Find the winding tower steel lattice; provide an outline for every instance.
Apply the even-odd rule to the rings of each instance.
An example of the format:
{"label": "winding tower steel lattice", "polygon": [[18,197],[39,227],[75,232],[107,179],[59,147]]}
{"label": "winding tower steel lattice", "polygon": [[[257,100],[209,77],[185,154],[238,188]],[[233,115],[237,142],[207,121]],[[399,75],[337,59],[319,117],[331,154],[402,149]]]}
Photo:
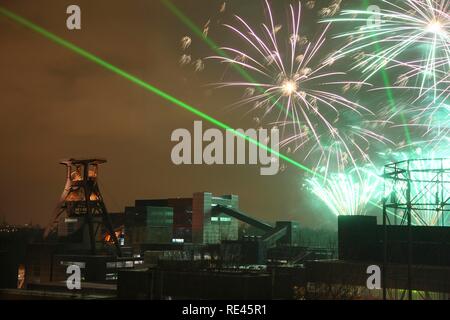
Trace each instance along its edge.
{"label": "winding tower steel lattice", "polygon": [[91,253],[95,255],[96,251],[97,239],[101,238],[101,232],[102,226],[108,232],[115,246],[117,255],[121,257],[121,249],[116,234],[113,229],[112,223],[98,186],[98,166],[107,161],[103,159],[70,159],[59,162],[66,166],[66,183],[62,194],[55,209],[53,220],[47,228],[45,232],[45,237],[56,231],[62,219],[65,221],[72,219],[76,221],[80,221],[79,228],[82,232],[87,228],[90,245]]}
{"label": "winding tower steel lattice", "polygon": [[[384,232],[384,250],[383,283],[386,279],[386,272],[389,262],[387,251],[388,246],[387,225],[405,225],[408,229],[408,237],[407,241],[408,249],[408,259],[407,278],[408,286],[407,290],[409,299],[412,299],[411,277],[412,259],[413,249],[412,226],[429,226],[444,227],[450,225],[450,159],[439,158],[437,159],[420,159],[406,160],[389,164],[384,167],[384,175],[383,220]],[[383,295],[386,299],[386,289],[383,284]]]}

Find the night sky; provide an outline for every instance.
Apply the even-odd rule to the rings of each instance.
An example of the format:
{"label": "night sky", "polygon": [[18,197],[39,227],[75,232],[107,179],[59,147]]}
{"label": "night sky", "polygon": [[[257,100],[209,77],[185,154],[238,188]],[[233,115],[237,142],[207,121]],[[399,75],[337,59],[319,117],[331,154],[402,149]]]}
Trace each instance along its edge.
{"label": "night sky", "polygon": [[[292,167],[274,176],[259,176],[259,166],[174,166],[169,157],[174,144],[170,140],[171,132],[178,128],[192,128],[195,116],[175,106],[53,43],[39,35],[0,16],[0,113],[2,121],[0,139],[2,148],[0,196],[0,215],[10,223],[32,223],[47,224],[64,185],[64,168],[57,163],[63,158],[94,156],[107,158],[109,162],[101,167],[100,183],[109,211],[121,211],[125,205],[132,205],[135,199],[149,198],[186,197],[197,191],[208,191],[214,194],[236,194],[240,196],[241,209],[256,217],[270,221],[292,219],[317,227],[330,223],[332,214],[317,209],[312,201],[304,201],[300,187],[303,173]],[[238,112],[230,112],[226,107],[234,98],[219,90],[210,90],[204,85],[217,80],[221,70],[207,64],[204,72],[195,74],[191,68],[181,68],[178,62],[181,55],[180,40],[185,34],[193,37],[192,54],[199,57],[211,54],[205,45],[165,7],[158,0],[108,1],[63,1],[59,0],[21,1],[1,1],[1,5],[152,84],[191,104],[236,128],[248,128],[254,126],[251,119]],[[200,27],[218,11],[222,1],[200,0],[178,0],[173,2]],[[66,7],[71,4],[78,4],[82,11],[82,31],[69,31],[66,27]],[[261,1],[228,1],[228,12],[245,15],[262,9]],[[213,26],[220,32],[218,23]]]}
{"label": "night sky", "polygon": [[[50,221],[53,209],[64,185],[65,174],[63,166],[58,164],[60,159],[72,157],[103,157],[109,161],[100,168],[100,187],[110,211],[120,211],[136,199],[151,198],[186,197],[197,191],[209,191],[216,195],[227,194],[239,194],[241,210],[259,218],[270,221],[290,219],[318,228],[334,225],[333,215],[299,188],[305,173],[291,166],[276,176],[259,176],[259,166],[174,166],[169,155],[174,144],[170,140],[171,132],[178,128],[192,129],[195,116],[173,105],[39,35],[0,16],[0,114],[2,121],[0,132],[1,158],[0,213],[9,223],[38,223],[44,226]],[[236,98],[227,91],[212,90],[206,85],[219,79],[224,68],[207,62],[205,72],[195,73],[192,67],[181,67],[178,62],[181,55],[180,39],[187,34],[194,39],[190,51],[193,57],[201,58],[212,54],[211,50],[158,0],[113,1],[109,0],[79,0],[75,1],[53,0],[28,1],[24,0],[0,0],[1,5],[136,76],[236,128],[255,127],[252,118],[226,108]],[[208,19],[212,19],[211,35],[217,42],[230,41],[218,22],[217,13],[223,1],[209,0],[173,0],[174,4],[201,28]],[[227,19],[234,13],[253,17],[255,24],[264,21],[262,1],[227,1],[227,12],[221,19]],[[66,29],[66,7],[71,4],[80,5],[82,12],[82,30],[70,31]],[[316,21],[316,14],[313,10],[306,20],[305,28],[312,35],[320,31]],[[273,6],[281,17],[286,16],[285,1],[279,1]]]}

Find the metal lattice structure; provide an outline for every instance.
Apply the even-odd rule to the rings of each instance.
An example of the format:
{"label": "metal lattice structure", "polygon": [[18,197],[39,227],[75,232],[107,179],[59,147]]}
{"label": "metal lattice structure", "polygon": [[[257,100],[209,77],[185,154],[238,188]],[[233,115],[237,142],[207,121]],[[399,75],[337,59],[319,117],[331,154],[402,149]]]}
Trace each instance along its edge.
{"label": "metal lattice structure", "polygon": [[408,224],[408,218],[412,225],[441,226],[446,226],[449,222],[448,216],[450,212],[450,159],[418,159],[416,160],[407,160],[389,164],[385,166],[384,172],[385,186],[385,199],[384,204],[386,211],[389,224],[398,224],[403,225]]}
{"label": "metal lattice structure", "polygon": [[[110,218],[98,186],[98,166],[107,161],[103,159],[70,159],[59,162],[66,166],[66,182],[64,190],[55,209],[53,220],[46,229],[45,233],[45,237],[54,232],[57,231],[59,235],[69,236],[75,232],[80,231],[87,236],[92,254],[96,254],[96,249],[98,242],[102,242],[101,231],[103,227],[109,234],[116,248],[117,255],[121,257],[121,249],[115,232],[114,232]],[[72,224],[71,230],[67,230],[68,224]]]}
{"label": "metal lattice structure", "polygon": [[[401,294],[402,298],[408,292],[408,299],[413,300],[412,280],[413,248],[412,226],[427,226],[444,227],[449,225],[450,201],[450,159],[438,158],[440,159],[416,159],[397,162],[386,165],[384,169],[384,187],[383,208],[384,246],[383,283],[387,280],[386,275],[390,259],[388,255],[389,240],[387,234],[387,225],[398,225],[407,227],[407,252],[408,256],[407,269],[407,289]],[[383,284],[383,299],[387,299],[387,288]]]}

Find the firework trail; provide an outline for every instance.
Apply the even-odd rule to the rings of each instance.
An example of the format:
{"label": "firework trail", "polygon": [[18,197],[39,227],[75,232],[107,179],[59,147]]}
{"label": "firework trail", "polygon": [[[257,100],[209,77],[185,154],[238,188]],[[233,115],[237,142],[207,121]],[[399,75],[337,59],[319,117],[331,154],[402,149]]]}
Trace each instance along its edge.
{"label": "firework trail", "polygon": [[202,59],[198,59],[194,62],[195,70],[196,72],[200,72],[204,70],[205,66],[204,65],[204,61],[203,63]]}
{"label": "firework trail", "polygon": [[192,39],[188,36],[184,36],[181,40],[181,44],[182,50],[185,50],[189,48],[192,43]]}
{"label": "firework trail", "polygon": [[[303,144],[299,144],[295,147],[294,152],[306,145],[311,145],[307,150],[304,157],[305,161],[310,159],[313,163],[313,170],[319,173],[326,179],[330,172],[345,172],[348,167],[353,167],[358,168],[358,163],[354,160],[359,158],[361,163],[366,163],[375,166],[369,154],[369,150],[373,142],[377,142],[381,146],[385,147],[389,145],[394,147],[395,143],[384,135],[379,132],[390,122],[382,120],[367,120],[344,110],[340,115],[333,123],[334,128],[339,134],[339,139],[328,131],[325,131],[319,135],[320,144],[312,137],[305,137]],[[294,136],[281,140],[280,146],[290,145],[291,139],[298,139]],[[355,171],[356,174],[360,171]]]}
{"label": "firework trail", "polygon": [[339,12],[342,1],[343,0],[333,0],[331,4],[327,7],[325,7],[319,10],[319,15],[323,17],[329,17],[333,16],[338,12]]}
{"label": "firework trail", "polygon": [[181,66],[185,65],[190,64],[192,60],[191,55],[183,54],[180,59],[179,62]]}
{"label": "firework trail", "polygon": [[442,103],[442,104],[413,109],[415,113],[408,125],[410,127],[414,127],[422,130],[421,139],[420,143],[425,143],[433,150],[444,148],[445,149],[449,149],[450,137],[450,105]]}
{"label": "firework trail", "polygon": [[[385,119],[386,126],[394,129],[406,126],[410,129],[410,132],[414,132],[415,139],[409,142],[401,141],[397,146],[399,149],[406,148],[414,149],[418,146],[425,148],[432,153],[441,150],[449,150],[448,146],[450,142],[450,104],[443,101],[433,104],[422,104],[414,105],[410,103],[403,103],[398,106],[394,113],[389,107],[382,108],[379,113],[379,119]],[[401,116],[405,120],[404,123],[399,119]]]}
{"label": "firework trail", "polygon": [[[232,81],[213,84],[218,87],[241,88],[244,92],[244,97],[232,106],[250,106],[249,112],[262,111],[262,118],[272,118],[272,123],[282,127],[284,140],[283,145],[294,144],[294,150],[305,149],[308,157],[318,152],[321,165],[328,165],[331,150],[336,150],[338,145],[339,157],[344,157],[352,165],[356,167],[360,159],[355,158],[361,153],[367,157],[366,146],[360,146],[356,143],[361,137],[366,143],[371,140],[386,141],[381,135],[360,127],[363,117],[373,116],[373,112],[339,93],[359,89],[368,83],[360,81],[347,81],[345,72],[330,70],[336,60],[322,51],[326,39],[325,35],[329,25],[325,27],[317,40],[311,41],[300,33],[301,17],[301,3],[297,9],[290,5],[290,27],[286,29],[275,23],[274,15],[267,0],[268,23],[263,23],[261,29],[255,29],[243,18],[236,16],[237,26],[226,24],[224,25],[243,41],[242,47],[224,47],[220,48],[227,55],[207,57],[229,65],[234,65],[244,70],[254,81]],[[353,125],[337,125],[343,111],[351,113],[356,120]],[[329,141],[335,143],[333,148],[329,148]],[[336,7],[341,3],[336,1]],[[358,152],[352,152],[356,148]]]}
{"label": "firework trail", "polygon": [[220,7],[219,11],[220,13],[224,13],[226,9],[226,2],[223,2],[221,6]]}

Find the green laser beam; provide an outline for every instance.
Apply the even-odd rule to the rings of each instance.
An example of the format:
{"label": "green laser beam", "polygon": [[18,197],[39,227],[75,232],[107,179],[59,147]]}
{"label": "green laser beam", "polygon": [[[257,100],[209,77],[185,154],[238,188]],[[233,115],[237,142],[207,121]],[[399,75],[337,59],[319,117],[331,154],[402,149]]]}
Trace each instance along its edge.
{"label": "green laser beam", "polygon": [[[119,68],[111,64],[91,53],[79,47],[68,41],[63,39],[30,21],[0,6],[0,14],[23,26],[24,26],[63,47],[110,71],[154,94],[194,114],[216,126],[229,131],[235,135],[244,139],[267,151],[285,161],[304,171],[320,177],[324,179],[324,177],[310,169],[304,165],[279,152],[278,152],[254,139],[232,128],[228,125],[214,118],[194,107],[180,100]],[[378,204],[372,201],[370,203],[376,207],[383,208]]]}
{"label": "green laser beam", "polygon": [[311,169],[292,159],[287,156],[280,153],[252,138],[232,128],[228,125],[214,118],[194,107],[155,87],[133,75],[113,65],[93,54],[79,47],[68,41],[63,39],[41,27],[22,17],[0,6],[0,13],[14,21],[38,33],[52,41],[72,51],[85,58],[110,71],[149,91],[174,104],[223,129],[231,131],[235,135],[240,137],[271,153],[281,159],[309,173],[315,173]]}
{"label": "green laser beam", "polygon": [[[396,112],[397,110],[396,103],[393,92],[392,93],[389,76],[385,68],[383,67],[380,72],[381,72],[382,79],[385,87],[386,87],[386,95],[390,105],[393,111]],[[410,146],[412,141],[409,129],[406,125],[406,121],[405,117],[403,113],[400,113],[400,117],[403,124],[404,132],[406,141]],[[376,54],[382,50],[380,45],[377,40],[374,45],[375,50]],[[370,4],[370,0],[364,0],[363,5],[367,8],[368,8]],[[376,35],[375,37],[375,41],[377,39]]]}

